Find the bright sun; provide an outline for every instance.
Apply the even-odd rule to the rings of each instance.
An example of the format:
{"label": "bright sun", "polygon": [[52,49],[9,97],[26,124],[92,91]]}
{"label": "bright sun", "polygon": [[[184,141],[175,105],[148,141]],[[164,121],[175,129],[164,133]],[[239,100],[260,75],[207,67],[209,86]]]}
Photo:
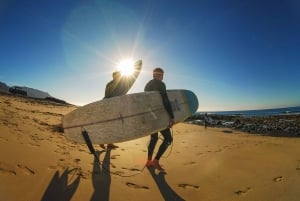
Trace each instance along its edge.
{"label": "bright sun", "polygon": [[126,58],[128,59],[124,59],[122,60],[118,63],[117,68],[121,73],[121,75],[129,76],[129,75],[133,74],[134,70],[134,61],[130,58]]}

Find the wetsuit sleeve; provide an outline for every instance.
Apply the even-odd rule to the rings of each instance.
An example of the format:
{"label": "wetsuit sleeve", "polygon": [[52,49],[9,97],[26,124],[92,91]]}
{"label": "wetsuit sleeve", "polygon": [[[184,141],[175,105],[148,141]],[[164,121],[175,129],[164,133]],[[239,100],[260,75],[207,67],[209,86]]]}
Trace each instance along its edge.
{"label": "wetsuit sleeve", "polygon": [[125,77],[123,81],[125,85],[126,84],[127,85],[127,89],[126,90],[128,91],[135,81],[139,75],[141,71],[142,65],[142,60],[137,60],[139,61],[135,62],[134,67],[134,71],[132,75],[128,77]]}
{"label": "wetsuit sleeve", "polygon": [[112,82],[110,82],[106,85],[105,92],[105,97],[103,98],[107,98],[111,97],[111,94],[113,90],[112,87]]}
{"label": "wetsuit sleeve", "polygon": [[160,92],[162,97],[163,103],[165,107],[165,108],[169,114],[170,118],[174,119],[174,115],[172,109],[171,104],[168,97],[165,85],[162,83],[163,84],[161,89]]}
{"label": "wetsuit sleeve", "polygon": [[142,60],[140,60],[136,62],[134,66],[134,70],[133,75],[127,77],[127,76],[122,77],[119,82],[114,84],[116,84],[116,86],[114,90],[115,91],[114,94],[117,95],[125,95],[130,89],[139,75],[141,71],[142,65]]}
{"label": "wetsuit sleeve", "polygon": [[136,80],[139,75],[141,71],[142,65],[142,60],[139,60],[135,62],[134,67],[134,71],[133,75],[132,75],[134,80]]}
{"label": "wetsuit sleeve", "polygon": [[144,89],[144,91],[159,91],[161,95],[164,106],[168,113],[170,117],[174,119],[174,115],[172,109],[171,104],[168,97],[165,84],[161,81],[153,79],[154,80],[149,81],[146,85]]}

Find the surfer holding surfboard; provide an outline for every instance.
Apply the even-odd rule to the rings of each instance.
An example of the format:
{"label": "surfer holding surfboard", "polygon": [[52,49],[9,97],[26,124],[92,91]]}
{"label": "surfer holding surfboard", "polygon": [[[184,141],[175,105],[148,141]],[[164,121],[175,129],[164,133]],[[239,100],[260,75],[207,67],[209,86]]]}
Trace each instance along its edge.
{"label": "surfer holding surfboard", "polygon": [[[129,90],[139,75],[141,71],[142,65],[142,60],[139,60],[134,63],[133,73],[132,74],[127,76],[120,73],[122,72],[118,70],[118,71],[113,72],[112,77],[114,78],[108,83],[107,84],[105,90],[105,95],[104,99],[113,97],[118,96],[125,95]],[[107,145],[108,147],[114,149],[119,147],[111,143]],[[106,149],[105,148],[104,144],[100,144],[100,147],[104,149]]]}
{"label": "surfer holding surfboard", "polygon": [[105,97],[103,98],[109,98],[126,94],[132,86],[139,75],[141,71],[142,65],[142,60],[135,61],[133,71],[131,75],[123,75],[121,71],[118,70],[118,71],[113,72],[112,77],[113,75],[113,80],[110,81],[106,86],[105,93]]}
{"label": "surfer holding surfboard", "polygon": [[[196,112],[199,106],[197,97],[192,91],[183,89],[173,90],[167,90],[167,95],[165,85],[162,81],[164,74],[157,69],[153,74],[154,78],[147,84],[146,89],[151,91],[129,94],[107,98],[82,106],[66,114],[62,119],[64,131],[64,136],[68,139],[80,143],[95,144],[109,144],[122,142],[139,138],[162,131],[167,132],[164,142],[153,161],[151,156],[156,143],[154,139],[149,147],[149,159],[146,166],[155,167],[162,170],[158,162],[160,157],[165,151],[167,147],[172,142],[172,138],[170,131],[167,127],[172,127],[174,122],[182,122]],[[170,110],[170,101],[173,115]],[[89,140],[87,143],[87,136]]]}
{"label": "surfer holding surfboard", "polygon": [[158,133],[155,133],[151,134],[150,142],[148,146],[148,159],[146,165],[148,167],[153,167],[161,171],[165,171],[164,170],[159,163],[159,160],[173,140],[170,129],[173,126],[174,122],[174,116],[169,98],[168,97],[166,89],[166,86],[164,82],[162,82],[164,74],[164,73],[163,69],[159,68],[155,68],[153,71],[153,79],[148,82],[145,87],[144,91],[159,91],[161,95],[164,107],[169,115],[169,127],[165,128],[165,129],[160,131],[164,138],[154,159],[155,160],[152,160],[152,156],[156,145],[158,140]]}

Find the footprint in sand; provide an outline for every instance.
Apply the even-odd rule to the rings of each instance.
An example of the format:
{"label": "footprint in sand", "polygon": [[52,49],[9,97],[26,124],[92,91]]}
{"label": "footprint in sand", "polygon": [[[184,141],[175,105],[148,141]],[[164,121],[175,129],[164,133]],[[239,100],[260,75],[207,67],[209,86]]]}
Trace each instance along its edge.
{"label": "footprint in sand", "polygon": [[131,188],[140,189],[149,189],[149,187],[141,185],[136,184],[129,182],[127,182],[126,185]]}
{"label": "footprint in sand", "polygon": [[135,168],[127,168],[123,167],[122,169],[130,171],[139,171],[140,172],[142,170]]}
{"label": "footprint in sand", "polygon": [[8,142],[8,139],[7,139],[0,137],[0,141],[7,142]]}
{"label": "footprint in sand", "polygon": [[[298,171],[300,170],[300,166],[299,164],[296,168],[297,172]],[[300,160],[297,161],[300,162]]]}
{"label": "footprint in sand", "polygon": [[[78,148],[78,146],[76,145],[70,145],[71,148]],[[72,144],[73,144],[73,143],[72,142]]]}
{"label": "footprint in sand", "polygon": [[124,175],[126,173],[122,171],[115,171],[114,174],[117,175]]}
{"label": "footprint in sand", "polygon": [[184,189],[192,188],[193,189],[197,189],[200,187],[196,185],[186,184],[178,184],[178,186]]}
{"label": "footprint in sand", "polygon": [[42,141],[45,139],[41,137],[37,134],[33,134],[35,135],[30,135],[31,139],[36,142],[41,141]]}
{"label": "footprint in sand", "polygon": [[217,149],[219,150],[214,151],[215,153],[222,152],[222,149]]}
{"label": "footprint in sand", "polygon": [[185,166],[190,165],[196,164],[196,162],[192,161],[193,162],[184,163]]}
{"label": "footprint in sand", "polygon": [[110,164],[112,168],[116,168],[116,164],[115,166],[114,164],[110,162]]}
{"label": "footprint in sand", "polygon": [[0,162],[0,172],[1,174],[12,175],[16,175],[16,170],[15,172],[14,168],[7,164],[3,163]]}
{"label": "footprint in sand", "polygon": [[275,182],[281,182],[283,180],[283,176],[278,176],[280,177],[276,177],[272,180]]}
{"label": "footprint in sand", "polygon": [[32,146],[33,147],[39,147],[40,145],[41,144],[33,143],[29,143],[28,145]]}
{"label": "footprint in sand", "polygon": [[239,190],[235,192],[236,196],[237,194],[238,196],[247,194],[248,192],[252,190],[252,188],[248,187],[244,190]]}
{"label": "footprint in sand", "polygon": [[113,155],[109,158],[114,159],[116,159],[118,155],[119,157],[120,155],[118,153],[117,155]]}
{"label": "footprint in sand", "polygon": [[57,166],[51,165],[52,166],[48,166],[49,171],[50,170],[54,170],[57,169]]}
{"label": "footprint in sand", "polygon": [[17,166],[22,173],[26,175],[34,175],[35,173],[33,170],[24,165],[18,164]]}

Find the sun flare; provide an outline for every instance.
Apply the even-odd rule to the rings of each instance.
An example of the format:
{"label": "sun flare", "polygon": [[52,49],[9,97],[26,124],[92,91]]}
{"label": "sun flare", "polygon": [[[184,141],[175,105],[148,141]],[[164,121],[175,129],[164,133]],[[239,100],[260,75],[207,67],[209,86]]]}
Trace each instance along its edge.
{"label": "sun flare", "polygon": [[127,58],[122,60],[118,63],[117,68],[121,73],[121,75],[127,76],[131,76],[129,75],[133,74],[134,70],[134,62],[131,58]]}

